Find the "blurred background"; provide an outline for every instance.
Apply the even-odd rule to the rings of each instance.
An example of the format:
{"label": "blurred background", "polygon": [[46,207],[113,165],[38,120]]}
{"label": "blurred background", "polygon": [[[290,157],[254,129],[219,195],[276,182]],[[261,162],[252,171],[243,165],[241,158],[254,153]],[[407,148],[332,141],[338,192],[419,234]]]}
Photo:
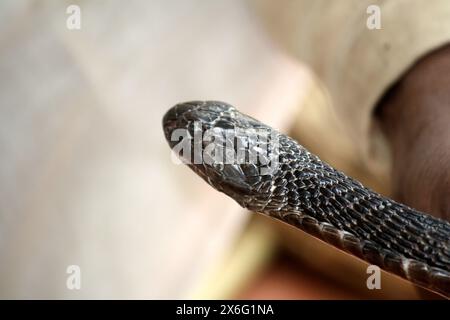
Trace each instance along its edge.
{"label": "blurred background", "polygon": [[[353,103],[340,86],[349,84],[346,90],[365,94],[360,80],[368,75],[362,69],[360,79],[343,71],[351,62],[356,66],[367,57],[360,48],[365,42],[385,45],[388,27],[379,34],[369,34],[365,1],[349,1],[340,7],[319,1],[287,1],[282,5],[264,1],[101,1],[1,0],[0,8],[0,298],[122,298],[126,299],[195,298],[274,298],[300,299],[419,298],[424,296],[409,283],[383,273],[381,290],[367,290],[367,265],[300,232],[245,211],[230,199],[212,189],[185,167],[173,163],[161,126],[162,115],[175,103],[190,100],[222,100],[296,138],[307,147],[335,166],[381,192],[389,194],[388,161],[383,148],[367,157],[357,130],[346,132],[334,105]],[[371,106],[395,75],[408,66],[406,62],[397,69],[390,64],[391,79],[368,78],[379,85],[363,104]],[[75,291],[67,287],[69,265],[80,266],[82,287]],[[68,29],[68,20],[73,18],[73,11],[67,11],[72,4],[80,9],[80,28]],[[367,116],[355,121],[362,131],[372,129]],[[345,58],[335,53],[358,47],[358,54]],[[377,50],[371,59],[371,70],[379,68]],[[339,89],[348,100],[332,102]],[[337,15],[344,16],[345,24],[331,24]],[[320,62],[306,57],[325,56]],[[323,66],[337,66],[332,73]],[[359,83],[358,90],[350,86],[351,82]],[[313,66],[322,66],[317,73]]]}

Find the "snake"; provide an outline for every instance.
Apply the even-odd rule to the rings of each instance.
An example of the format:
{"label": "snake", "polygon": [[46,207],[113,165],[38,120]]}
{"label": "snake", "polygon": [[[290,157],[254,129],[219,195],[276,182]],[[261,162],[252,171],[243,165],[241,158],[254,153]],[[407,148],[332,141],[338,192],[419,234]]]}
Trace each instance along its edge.
{"label": "snake", "polygon": [[[170,147],[184,163],[211,186],[235,200],[242,207],[284,222],[364,261],[445,297],[450,299],[450,223],[395,201],[372,190],[323,161],[292,138],[261,122],[241,112],[232,105],[219,101],[191,101],[178,104],[169,109],[163,117],[163,130]],[[225,155],[236,155],[233,161],[224,161]],[[209,155],[195,161],[196,152],[201,155]]]}

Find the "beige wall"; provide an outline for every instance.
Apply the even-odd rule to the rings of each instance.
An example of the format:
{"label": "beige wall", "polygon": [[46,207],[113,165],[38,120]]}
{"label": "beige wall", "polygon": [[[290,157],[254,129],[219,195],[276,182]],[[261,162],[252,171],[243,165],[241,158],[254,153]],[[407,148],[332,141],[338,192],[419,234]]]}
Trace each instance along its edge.
{"label": "beige wall", "polygon": [[[195,99],[225,100],[281,129],[287,127],[291,112],[298,104],[308,78],[303,67],[278,50],[258,26],[246,7],[238,1],[15,1],[0,1],[0,298],[181,298],[195,286],[200,276],[229,249],[248,216],[235,204],[208,187],[185,167],[173,165],[161,128],[161,116],[172,105],[181,101]],[[66,288],[66,267],[73,264],[80,265],[82,273],[82,290],[72,292]],[[81,7],[82,30],[72,31],[66,29],[66,7],[75,2]]]}

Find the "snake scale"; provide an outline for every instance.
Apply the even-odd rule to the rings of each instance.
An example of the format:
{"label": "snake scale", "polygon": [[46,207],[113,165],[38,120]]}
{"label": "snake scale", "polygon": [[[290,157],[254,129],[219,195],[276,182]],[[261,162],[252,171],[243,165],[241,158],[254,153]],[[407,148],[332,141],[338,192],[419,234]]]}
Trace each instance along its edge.
{"label": "snake scale", "polygon": [[[274,151],[264,160],[229,163],[184,161],[187,165],[213,187],[231,197],[244,208],[267,215],[296,227],[344,251],[425,288],[450,298],[450,223],[421,212],[376,193],[322,161],[291,138],[240,112],[231,105],[217,101],[193,101],[178,104],[170,109],[163,118],[164,134],[173,150],[180,141],[172,136],[176,129],[185,129],[190,138],[212,130],[215,134],[216,139],[203,139],[200,143],[202,150],[209,145],[222,143],[227,139],[226,132],[234,131],[232,150],[223,150],[238,152],[238,139],[247,148],[243,154],[249,159],[249,154],[266,143],[267,150]],[[242,134],[252,130],[263,130],[269,133],[270,138],[257,144],[251,143],[255,136]],[[178,156],[186,159],[193,156],[193,152],[200,144],[191,138],[191,150]],[[276,163],[272,169],[262,173],[263,168],[269,168],[269,164]]]}

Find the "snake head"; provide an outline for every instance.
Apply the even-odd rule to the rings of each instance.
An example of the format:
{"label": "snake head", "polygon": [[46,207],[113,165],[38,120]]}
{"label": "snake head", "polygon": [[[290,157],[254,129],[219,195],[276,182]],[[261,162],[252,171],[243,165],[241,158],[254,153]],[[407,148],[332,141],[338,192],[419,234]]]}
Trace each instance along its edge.
{"label": "snake head", "polygon": [[274,139],[278,136],[278,132],[250,117],[240,112],[232,106],[223,102],[215,101],[193,101],[175,105],[163,116],[163,128],[165,136],[174,153],[188,166],[214,188],[230,196],[242,206],[248,208],[254,208],[254,200],[256,195],[261,198],[264,193],[260,190],[264,186],[270,189],[271,179],[271,174],[277,167]]}

